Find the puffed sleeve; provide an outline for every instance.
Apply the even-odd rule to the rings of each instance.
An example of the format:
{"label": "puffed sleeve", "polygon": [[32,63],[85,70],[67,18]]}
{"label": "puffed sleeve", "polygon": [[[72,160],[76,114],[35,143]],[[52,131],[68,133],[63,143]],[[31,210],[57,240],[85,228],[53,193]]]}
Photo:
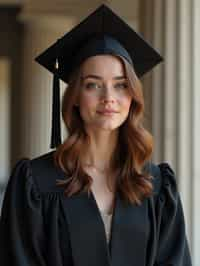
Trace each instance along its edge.
{"label": "puffed sleeve", "polygon": [[190,253],[188,245],[188,241],[186,236],[184,215],[181,201],[179,192],[177,188],[176,178],[174,172],[170,166],[166,163],[162,163],[158,165],[160,169],[162,179],[160,192],[158,196],[157,216],[158,222],[158,243],[156,261],[155,266],[192,266]]}
{"label": "puffed sleeve", "polygon": [[7,185],[1,212],[0,225],[0,264],[3,266],[42,266],[46,265],[44,256],[45,252],[44,248],[45,246],[44,242],[45,240],[43,228],[42,207],[40,194],[34,182],[32,177],[29,159],[22,159],[18,161],[13,169]]}

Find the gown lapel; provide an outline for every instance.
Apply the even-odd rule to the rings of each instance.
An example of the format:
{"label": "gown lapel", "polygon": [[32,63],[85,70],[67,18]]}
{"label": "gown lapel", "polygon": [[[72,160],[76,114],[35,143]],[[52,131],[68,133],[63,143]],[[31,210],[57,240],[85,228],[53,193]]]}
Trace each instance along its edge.
{"label": "gown lapel", "polygon": [[148,203],[146,198],[140,206],[131,204],[125,204],[122,200],[118,194],[116,201],[116,206],[112,226],[110,246],[111,254],[111,266],[134,266],[132,265],[140,266],[145,266],[146,264],[145,260],[147,247],[147,243],[149,231],[148,212]]}
{"label": "gown lapel", "polygon": [[111,227],[111,236],[109,244],[107,244],[105,230],[103,221],[93,193],[91,193],[89,197],[84,191],[78,195],[74,195],[68,198],[63,198],[62,201],[65,217],[68,225],[72,250],[73,261],[75,266],[132,266],[134,265],[141,266],[145,265],[145,259],[147,246],[148,230],[148,217],[147,202],[145,199],[140,206],[128,204],[125,205],[117,192]]}

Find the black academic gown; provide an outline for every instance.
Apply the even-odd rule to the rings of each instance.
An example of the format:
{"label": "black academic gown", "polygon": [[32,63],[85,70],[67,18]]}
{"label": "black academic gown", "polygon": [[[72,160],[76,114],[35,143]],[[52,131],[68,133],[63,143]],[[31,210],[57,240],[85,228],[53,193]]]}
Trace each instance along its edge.
{"label": "black academic gown", "polygon": [[14,167],[6,190],[0,223],[0,266],[7,266],[124,266],[191,266],[191,260],[185,231],[184,216],[174,174],[168,164],[163,163],[158,166],[149,163],[149,168],[155,177],[153,181],[154,189],[154,195],[144,200],[141,206],[125,204],[117,193],[112,223],[111,239],[109,245],[107,245],[104,225],[93,192],[89,198],[85,192],[66,199],[63,194],[63,189],[55,186],[55,180],[64,178],[64,173],[53,165],[52,152],[34,159],[21,159]]}

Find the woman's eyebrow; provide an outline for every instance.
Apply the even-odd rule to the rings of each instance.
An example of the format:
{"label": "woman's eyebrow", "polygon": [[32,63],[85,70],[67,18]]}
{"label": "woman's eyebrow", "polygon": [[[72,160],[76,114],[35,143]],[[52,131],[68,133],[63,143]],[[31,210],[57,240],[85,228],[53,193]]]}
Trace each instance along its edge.
{"label": "woman's eyebrow", "polygon": [[84,80],[88,78],[92,78],[101,80],[102,78],[102,77],[95,75],[89,74],[91,75],[87,75],[80,78],[83,80]]}
{"label": "woman's eyebrow", "polygon": [[[104,79],[100,76],[96,75],[89,74],[91,75],[87,75],[80,78],[83,80],[84,80],[88,78],[92,78],[100,80]],[[124,76],[117,76],[112,78],[115,80],[128,79]]]}
{"label": "woman's eyebrow", "polygon": [[116,80],[127,79],[127,77],[125,76],[115,76],[117,77],[112,78]]}

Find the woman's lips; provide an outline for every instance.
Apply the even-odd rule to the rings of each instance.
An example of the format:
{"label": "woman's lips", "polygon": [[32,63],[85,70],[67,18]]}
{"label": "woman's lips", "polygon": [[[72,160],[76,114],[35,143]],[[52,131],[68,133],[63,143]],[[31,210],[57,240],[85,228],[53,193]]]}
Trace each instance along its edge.
{"label": "woman's lips", "polygon": [[119,113],[113,110],[104,110],[102,111],[98,111],[96,112],[102,115],[105,115],[110,116],[116,113]]}

